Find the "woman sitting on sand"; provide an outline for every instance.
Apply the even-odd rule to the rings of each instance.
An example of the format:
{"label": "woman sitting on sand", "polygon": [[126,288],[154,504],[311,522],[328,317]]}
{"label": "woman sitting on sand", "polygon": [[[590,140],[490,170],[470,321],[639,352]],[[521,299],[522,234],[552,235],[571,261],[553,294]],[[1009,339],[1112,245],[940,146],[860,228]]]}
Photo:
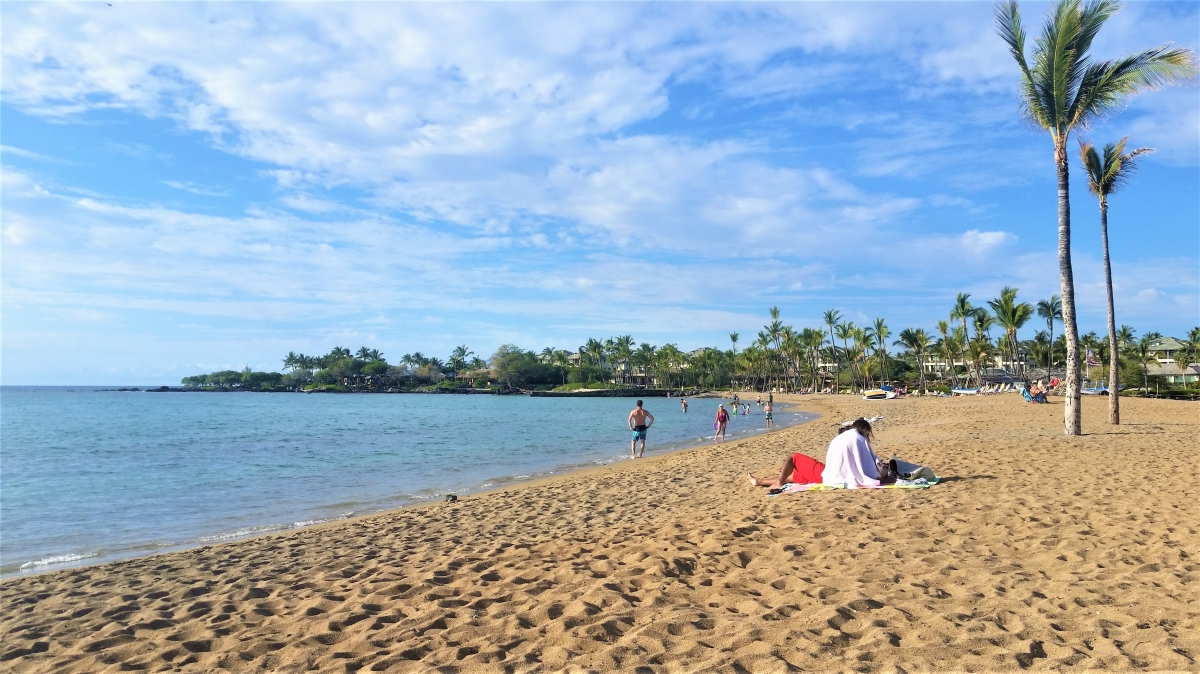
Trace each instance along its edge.
{"label": "woman sitting on sand", "polygon": [[872,426],[863,418],[859,418],[833,439],[827,450],[826,460],[824,464],[801,453],[796,453],[785,459],[778,479],[748,477],[752,485],[777,489],[789,482],[800,484],[815,483],[851,488],[879,486],[881,462],[871,448],[869,442],[872,437]]}

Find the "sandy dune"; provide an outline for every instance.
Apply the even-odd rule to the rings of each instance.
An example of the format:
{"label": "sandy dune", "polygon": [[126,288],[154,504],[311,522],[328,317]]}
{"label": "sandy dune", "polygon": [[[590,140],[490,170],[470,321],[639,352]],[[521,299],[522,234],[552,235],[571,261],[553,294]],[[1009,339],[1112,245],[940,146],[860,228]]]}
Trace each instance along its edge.
{"label": "sandy dune", "polygon": [[[1010,395],[956,399],[912,399],[869,403],[847,397],[804,397],[803,407],[826,415],[816,422],[754,439],[623,464],[476,497],[208,548],[0,582],[0,670],[86,672],[129,670],[301,672],[684,671],[781,672],[798,670],[933,671],[1200,669],[1200,477],[1196,462],[1200,407],[1189,403],[1132,400],[1123,403],[1124,426],[1103,425],[1103,399],[1084,400],[1086,437],[1063,438],[1060,403],[1036,408]],[[841,491],[770,497],[746,484],[745,471],[774,472],[784,454],[798,449],[822,458],[835,422],[865,413],[883,413],[876,450],[934,466],[947,480],[931,490]]]}

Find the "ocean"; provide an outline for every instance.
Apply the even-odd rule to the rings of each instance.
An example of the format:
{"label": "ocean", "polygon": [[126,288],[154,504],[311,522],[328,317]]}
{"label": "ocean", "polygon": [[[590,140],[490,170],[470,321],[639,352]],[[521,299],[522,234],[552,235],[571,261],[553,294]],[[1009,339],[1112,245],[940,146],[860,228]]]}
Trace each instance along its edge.
{"label": "ocean", "polygon": [[[38,572],[209,544],[395,508],[627,459],[630,435],[625,420],[635,401],[629,398],[533,398],[522,396],[389,394],[180,393],[117,392],[81,387],[0,387],[0,576]],[[681,413],[678,399],[648,398],[644,404],[657,419],[649,434],[647,456],[710,442],[717,399],[690,399],[689,413]],[[730,439],[764,431],[762,410],[752,404],[753,415],[734,417],[729,426]],[[809,420],[814,416],[780,408],[774,414],[780,428]]]}

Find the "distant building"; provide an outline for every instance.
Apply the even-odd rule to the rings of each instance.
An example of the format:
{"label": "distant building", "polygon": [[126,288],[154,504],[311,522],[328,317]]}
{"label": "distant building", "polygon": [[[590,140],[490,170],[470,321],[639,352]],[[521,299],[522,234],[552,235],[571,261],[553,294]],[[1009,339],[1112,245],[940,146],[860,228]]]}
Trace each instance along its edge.
{"label": "distant building", "polygon": [[1157,359],[1160,364],[1175,363],[1175,353],[1186,346],[1185,342],[1171,337],[1164,337],[1152,341],[1148,349],[1150,353]]}
{"label": "distant building", "polygon": [[1151,377],[1161,377],[1163,381],[1171,383],[1190,383],[1200,380],[1200,368],[1195,364],[1190,364],[1181,368],[1176,362],[1168,362],[1157,364],[1151,363],[1147,365],[1147,375]]}

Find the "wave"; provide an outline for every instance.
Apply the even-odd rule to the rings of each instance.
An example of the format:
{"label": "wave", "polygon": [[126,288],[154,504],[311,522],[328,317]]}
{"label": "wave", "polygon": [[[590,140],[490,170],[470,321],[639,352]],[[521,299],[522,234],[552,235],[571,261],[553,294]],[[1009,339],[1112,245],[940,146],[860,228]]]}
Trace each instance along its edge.
{"label": "wave", "polygon": [[80,554],[70,554],[50,556],[40,560],[29,561],[21,564],[18,569],[26,570],[62,564],[72,563],[86,559],[97,557],[99,552],[89,552]]}

